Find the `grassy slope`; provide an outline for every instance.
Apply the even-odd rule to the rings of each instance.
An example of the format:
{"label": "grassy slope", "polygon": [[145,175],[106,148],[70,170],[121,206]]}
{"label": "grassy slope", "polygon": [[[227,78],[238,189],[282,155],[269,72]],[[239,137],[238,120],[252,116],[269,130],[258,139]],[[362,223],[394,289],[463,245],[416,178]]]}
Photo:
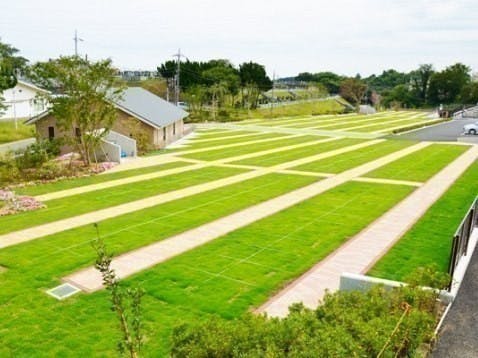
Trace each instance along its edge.
{"label": "grassy slope", "polygon": [[334,173],[338,173],[376,159],[404,148],[415,143],[408,141],[399,141],[390,140],[360,149],[347,153],[313,162],[296,167],[291,169],[317,172]]}
{"label": "grassy slope", "polygon": [[289,105],[279,106],[275,106],[271,112],[271,108],[258,109],[251,112],[251,117],[256,118],[270,118],[288,116],[295,116],[317,114],[342,113],[345,108],[334,100],[327,100],[325,101],[318,101],[301,103]]}
{"label": "grassy slope", "polygon": [[437,144],[433,144],[427,147],[402,158],[371,172],[366,174],[367,177],[394,179],[403,180],[422,181],[426,181],[465,151],[470,148],[467,146],[459,145]]}
{"label": "grassy slope", "polygon": [[0,121],[0,144],[5,143],[11,142],[19,140],[33,137],[34,135],[33,126],[28,126],[24,124],[19,119],[18,124],[18,130],[15,130],[15,125],[13,121]]}
{"label": "grassy slope", "polygon": [[0,217],[0,233],[4,233],[22,229],[94,211],[168,192],[207,182],[212,178],[219,179],[246,172],[247,170],[235,168],[226,168],[210,167],[168,176],[114,187],[48,201],[46,202],[47,208],[13,215]]}
{"label": "grassy slope", "polygon": [[[240,315],[250,307],[259,304],[286,282],[304,271],[408,194],[412,189],[407,187],[353,183],[348,183],[306,202],[256,223],[168,261],[136,276],[125,282],[141,282],[147,293],[144,302],[147,342],[146,353],[157,356],[159,351],[166,353],[171,328],[181,321],[195,320],[210,314],[218,314],[226,318]],[[107,293],[103,291],[92,295],[78,295],[60,303],[48,297],[41,291],[58,283],[59,277],[93,261],[92,251],[87,242],[93,233],[92,228],[85,228],[51,238],[0,251],[0,263],[10,269],[0,276],[0,284],[7,289],[0,290],[0,303],[9,307],[0,312],[0,352],[21,356],[36,354],[41,356],[66,355],[74,351],[76,355],[104,355],[113,356],[117,337],[116,321],[109,308]],[[216,215],[217,205],[210,194],[202,196],[203,211],[188,207],[193,217],[183,214],[184,202],[163,206],[163,213],[178,213],[169,223],[158,215],[158,208],[141,218],[144,222],[154,214],[155,223],[138,230],[122,233],[124,240],[109,235],[106,242],[116,252],[146,244],[145,235],[156,240],[172,231],[171,226],[180,227],[181,221],[196,225],[207,215]],[[224,193],[216,193],[216,199],[233,206],[266,196],[256,179],[249,195],[241,195],[224,200]],[[121,228],[121,222],[114,225],[105,224],[101,226],[102,233],[110,233]],[[269,185],[273,176],[262,179],[262,185]],[[125,225],[138,214],[130,214],[130,220],[122,220]],[[194,200],[189,199],[189,205],[195,205]],[[229,193],[237,193],[238,184],[235,189]],[[283,179],[276,183],[284,185]],[[218,205],[223,210],[227,205]]]}
{"label": "grassy slope", "polygon": [[435,204],[367,274],[394,280],[402,280],[417,267],[432,264],[436,264],[441,271],[447,272],[453,235],[474,199],[478,193],[478,162],[475,162]]}

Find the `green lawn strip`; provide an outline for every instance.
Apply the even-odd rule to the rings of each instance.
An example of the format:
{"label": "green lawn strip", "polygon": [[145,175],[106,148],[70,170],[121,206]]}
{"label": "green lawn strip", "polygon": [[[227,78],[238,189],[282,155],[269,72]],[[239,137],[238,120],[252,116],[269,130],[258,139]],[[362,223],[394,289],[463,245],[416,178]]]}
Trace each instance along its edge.
{"label": "green lawn strip", "polygon": [[0,234],[15,231],[58,220],[122,204],[179,189],[239,174],[248,171],[244,169],[216,167],[207,167],[173,175],[118,186],[52,200],[46,201],[47,208],[34,211],[24,212],[19,214],[0,217]]}
{"label": "green lawn strip", "polygon": [[411,141],[402,141],[388,140],[383,142],[342,154],[298,166],[290,169],[297,170],[328,173],[338,173],[366,163],[405,148],[415,143]]}
{"label": "green lawn strip", "polygon": [[[232,233],[139,274],[125,281],[126,285],[139,283],[147,291],[144,301],[145,332],[147,339],[144,353],[148,356],[166,356],[168,351],[171,328],[182,322],[193,322],[215,314],[225,318],[237,317],[253,306],[257,306],[286,283],[300,275],[412,191],[411,187],[358,183],[348,183],[305,202]],[[74,348],[75,353],[113,355],[118,335],[116,318],[109,308],[108,292],[103,291],[89,295],[78,295],[61,302],[47,297],[42,290],[55,285],[64,273],[94,261],[92,250],[87,243],[80,253],[78,247],[68,248],[72,236],[67,235],[64,243],[60,238],[45,248],[51,253],[45,252],[39,242],[0,251],[0,262],[10,269],[0,277],[0,284],[8,289],[0,291],[0,301],[9,308],[0,311],[0,328],[4,348],[8,347],[15,356],[27,355],[41,348],[42,354],[51,355]],[[139,236],[127,236],[121,242],[124,247]],[[155,234],[160,237],[169,226],[164,229],[156,227]],[[115,247],[112,237],[106,237],[107,245]],[[111,232],[112,227],[101,226],[102,233]],[[92,227],[81,237],[94,236]],[[26,332],[30,334],[24,339],[18,339]],[[63,322],[53,327],[51,322]],[[151,234],[149,229],[141,237]],[[259,187],[258,194],[264,192]]]}
{"label": "green lawn strip", "polygon": [[373,132],[386,129],[399,127],[400,126],[407,126],[425,122],[429,121],[429,119],[423,119],[416,118],[412,119],[407,119],[392,123],[379,123],[369,127],[354,129],[351,130],[353,131],[364,132]]}
{"label": "green lawn strip", "polygon": [[252,153],[265,150],[303,143],[316,140],[324,139],[325,137],[305,135],[304,136],[296,137],[288,139],[286,138],[269,142],[257,143],[229,148],[216,149],[212,149],[208,151],[183,155],[183,157],[194,159],[211,161],[240,155]]}
{"label": "green lawn strip", "polygon": [[270,138],[282,137],[287,134],[269,133],[260,133],[258,132],[245,137],[235,138],[222,138],[217,140],[204,142],[196,142],[198,143],[191,142],[187,143],[184,147],[177,148],[175,151],[179,152],[187,150],[192,150],[205,148],[225,145],[232,144],[236,144],[244,142],[259,140]]}
{"label": "green lawn strip", "polygon": [[[217,139],[226,138],[232,136],[248,134],[252,134],[257,133],[252,131],[233,130],[229,130],[226,132],[222,132],[225,129],[218,129],[218,130],[211,132],[203,133],[205,132],[198,132],[198,135],[192,138],[191,137],[191,141],[207,139],[211,139],[211,141]],[[216,132],[220,132],[222,133],[214,133]]]}
{"label": "green lawn strip", "polygon": [[[404,122],[421,121],[417,118],[411,119],[406,116],[402,115],[400,116],[393,116],[379,117],[373,120],[364,122],[346,123],[334,126],[328,127],[323,129],[331,130],[344,129],[352,128],[351,131],[362,131],[366,132],[368,131],[379,130],[377,128],[383,127],[385,128],[397,126]],[[353,129],[353,127],[362,126],[367,126],[362,128]],[[400,120],[396,122],[391,122],[396,120]]]}
{"label": "green lawn strip", "polygon": [[475,162],[426,213],[395,245],[368,273],[368,275],[402,281],[419,266],[436,265],[440,271],[447,273],[453,236],[470,206],[478,193],[478,162]]}
{"label": "green lawn strip", "polygon": [[470,146],[442,144],[433,144],[429,146],[408,155],[391,163],[364,175],[365,177],[418,181],[426,181],[471,147]]}
{"label": "green lawn strip", "polygon": [[175,161],[158,165],[116,172],[88,176],[77,178],[70,178],[64,179],[54,182],[16,188],[14,190],[17,194],[34,196],[64,190],[111,181],[139,175],[148,174],[160,171],[192,165],[192,163],[183,161]]}
{"label": "green lawn strip", "polygon": [[[369,120],[372,118],[377,121],[384,120],[389,116],[371,115],[355,115],[355,117],[344,118],[343,120],[331,122],[326,122],[322,123],[319,121],[310,121],[310,122],[298,125],[294,125],[294,128],[306,128],[326,125],[328,126],[322,129],[326,130],[338,128],[344,128],[349,127],[355,125],[360,125],[362,121]],[[320,127],[316,129],[321,129]],[[364,122],[367,123],[369,122]]]}
{"label": "green lawn strip", "polygon": [[365,141],[361,139],[347,138],[333,141],[321,143],[314,145],[293,149],[256,157],[233,162],[231,164],[251,165],[258,166],[263,166],[267,167],[299,159],[318,154],[361,143]]}
{"label": "green lawn strip", "polygon": [[23,120],[19,119],[17,122],[17,128],[15,128],[15,121],[0,121],[0,144],[16,141],[28,138],[34,137],[34,132],[33,127],[23,124]]}

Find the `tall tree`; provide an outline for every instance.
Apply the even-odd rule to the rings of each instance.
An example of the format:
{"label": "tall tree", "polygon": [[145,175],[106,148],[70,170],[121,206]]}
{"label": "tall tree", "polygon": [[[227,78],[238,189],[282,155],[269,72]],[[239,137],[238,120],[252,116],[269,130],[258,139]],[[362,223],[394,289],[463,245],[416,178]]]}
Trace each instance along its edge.
{"label": "tall tree", "polygon": [[448,104],[458,101],[463,88],[470,83],[471,79],[470,73],[471,69],[467,66],[461,63],[457,63],[446,68],[443,71],[433,74],[430,80],[428,92],[429,102],[433,104],[437,104],[441,103]]}
{"label": "tall tree", "polygon": [[422,104],[426,103],[427,99],[427,94],[431,77],[434,73],[433,64],[421,64],[418,69],[410,73],[411,81],[413,90],[421,105]]}
{"label": "tall tree", "polygon": [[367,85],[361,80],[357,78],[348,78],[341,82],[340,91],[340,95],[345,99],[354,105],[359,105],[365,94],[367,89]]}
{"label": "tall tree", "polygon": [[272,80],[267,76],[266,71],[264,66],[253,62],[245,62],[239,66],[239,74],[241,83],[242,95],[242,103],[243,107],[247,107],[252,109],[257,108],[259,97],[261,93],[267,91],[272,88]]}
{"label": "tall tree", "polygon": [[92,155],[102,139],[107,135],[117,117],[116,109],[113,103],[121,97],[122,88],[116,87],[115,78],[115,70],[110,59],[94,62],[90,62],[77,56],[70,56],[35,64],[32,68],[32,77],[40,84],[48,88],[56,88],[58,93],[45,95],[52,106],[50,110],[57,120],[57,124],[67,135],[66,139],[68,143],[76,148],[83,158],[85,165],[89,165],[92,161]]}
{"label": "tall tree", "polygon": [[12,88],[17,84],[17,78],[18,74],[24,70],[28,62],[28,60],[18,55],[19,51],[18,49],[8,44],[0,42],[0,113],[4,108],[3,101],[2,92],[7,89]]}

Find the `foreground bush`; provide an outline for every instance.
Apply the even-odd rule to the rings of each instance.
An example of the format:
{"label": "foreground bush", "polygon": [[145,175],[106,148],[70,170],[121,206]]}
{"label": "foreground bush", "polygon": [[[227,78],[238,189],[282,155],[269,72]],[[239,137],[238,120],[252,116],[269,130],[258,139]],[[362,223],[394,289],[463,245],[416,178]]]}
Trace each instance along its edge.
{"label": "foreground bush", "polygon": [[347,357],[397,356],[402,357],[414,355],[426,343],[432,339],[441,306],[437,301],[437,292],[433,290],[423,290],[415,285],[387,290],[384,286],[377,286],[366,292],[338,292],[326,295],[321,305],[315,310],[306,309],[303,305],[291,306],[289,316],[283,319],[270,318],[250,314],[240,319],[229,321],[219,318],[215,318],[194,327],[184,325],[177,327],[173,333],[173,343],[172,356],[177,357]]}

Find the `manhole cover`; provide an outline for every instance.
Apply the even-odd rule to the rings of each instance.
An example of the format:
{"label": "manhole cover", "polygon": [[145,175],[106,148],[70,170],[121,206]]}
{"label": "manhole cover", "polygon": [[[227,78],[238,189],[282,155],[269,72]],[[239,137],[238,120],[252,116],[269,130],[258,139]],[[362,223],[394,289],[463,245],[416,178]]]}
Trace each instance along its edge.
{"label": "manhole cover", "polygon": [[46,293],[55,298],[59,300],[62,300],[77,293],[81,291],[80,289],[68,283],[65,283],[47,291],[46,292]]}

